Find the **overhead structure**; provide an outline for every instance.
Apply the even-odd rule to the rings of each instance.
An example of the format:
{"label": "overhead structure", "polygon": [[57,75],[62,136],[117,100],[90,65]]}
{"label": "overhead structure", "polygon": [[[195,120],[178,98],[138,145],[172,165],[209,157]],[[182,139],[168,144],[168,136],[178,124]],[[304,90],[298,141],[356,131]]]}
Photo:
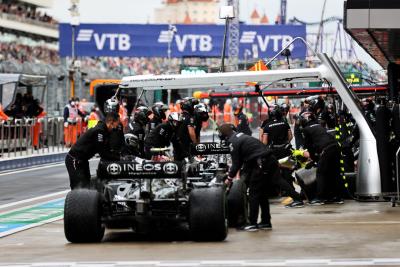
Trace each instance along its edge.
{"label": "overhead structure", "polygon": [[347,0],[345,3],[345,12],[344,16],[345,20],[345,29],[357,42],[362,47],[384,68],[388,67],[389,63],[400,64],[400,1],[394,0]]}
{"label": "overhead structure", "polygon": [[232,19],[229,25],[228,51],[228,55],[230,59],[230,61],[233,65],[235,70],[237,70],[238,65],[239,51],[239,39],[240,31],[239,26],[240,28],[239,17],[239,0],[228,0],[228,6],[233,6],[234,10],[235,17]]}
{"label": "overhead structure", "polygon": [[181,75],[144,75],[124,77],[120,85],[121,88],[141,88],[145,90],[169,89],[206,88],[226,88],[233,85],[244,85],[249,81],[254,81],[260,84],[270,84],[278,81],[286,83],[312,81],[319,81],[323,80],[329,82],[337,91],[343,101],[350,111],[359,126],[360,132],[360,140],[359,167],[357,171],[357,195],[364,197],[381,196],[381,181],[380,168],[375,137],[363,114],[359,100],[352,90],[350,90],[338,67],[334,61],[325,54],[317,54],[322,63],[318,68],[298,69],[272,70],[263,72],[245,71],[241,72],[213,73],[200,74],[195,76]]}

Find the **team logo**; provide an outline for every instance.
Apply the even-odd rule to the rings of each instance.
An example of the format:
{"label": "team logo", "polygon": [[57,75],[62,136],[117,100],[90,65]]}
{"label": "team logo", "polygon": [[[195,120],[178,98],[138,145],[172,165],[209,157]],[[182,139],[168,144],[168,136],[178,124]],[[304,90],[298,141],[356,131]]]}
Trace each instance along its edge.
{"label": "team logo", "polygon": [[196,150],[199,152],[204,152],[207,148],[205,144],[199,144],[197,145],[196,146]]}
{"label": "team logo", "polygon": [[115,163],[113,163],[109,165],[108,164],[107,171],[110,175],[119,175],[121,173],[121,169],[122,170],[120,165]]}
{"label": "team logo", "polygon": [[229,145],[229,148],[231,153],[234,149],[234,148],[231,142]]}
{"label": "team logo", "polygon": [[167,163],[163,166],[163,170],[165,174],[172,175],[177,173],[178,171],[178,166],[174,163]]}

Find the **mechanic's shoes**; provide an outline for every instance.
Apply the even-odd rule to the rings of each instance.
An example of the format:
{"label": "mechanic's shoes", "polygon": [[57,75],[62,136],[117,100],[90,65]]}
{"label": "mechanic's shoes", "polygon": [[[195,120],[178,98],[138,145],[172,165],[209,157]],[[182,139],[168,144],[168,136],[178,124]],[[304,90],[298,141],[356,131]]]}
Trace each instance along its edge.
{"label": "mechanic's shoes", "polygon": [[344,204],[344,202],[342,198],[338,197],[335,197],[333,198],[326,201],[325,200],[325,204]]}
{"label": "mechanic's shoes", "polygon": [[262,224],[258,224],[258,229],[267,230],[272,230],[272,226],[271,223],[260,223]]}
{"label": "mechanic's shoes", "polygon": [[314,199],[312,200],[308,203],[308,204],[312,206],[317,206],[324,205],[325,203],[325,201],[318,199]]}
{"label": "mechanic's shoes", "polygon": [[239,228],[238,229],[238,230],[250,232],[254,232],[259,230],[259,226],[257,225],[245,225]]}
{"label": "mechanic's shoes", "polygon": [[304,206],[304,205],[303,201],[293,201],[289,204],[285,205],[285,208],[303,208]]}

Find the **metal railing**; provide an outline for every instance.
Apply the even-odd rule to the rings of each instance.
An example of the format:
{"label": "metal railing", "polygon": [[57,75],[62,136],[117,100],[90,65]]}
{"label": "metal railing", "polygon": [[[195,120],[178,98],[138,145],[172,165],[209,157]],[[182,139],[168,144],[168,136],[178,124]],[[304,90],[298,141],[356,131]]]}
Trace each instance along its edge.
{"label": "metal railing", "polygon": [[[17,157],[64,152],[68,151],[66,144],[72,145],[86,129],[84,126],[84,121],[80,120],[76,123],[72,125],[64,126],[64,121],[62,117],[46,117],[42,118],[28,118],[9,120],[0,120],[0,159],[11,159]],[[69,135],[67,141],[64,133],[68,132],[69,130],[74,136]]]}

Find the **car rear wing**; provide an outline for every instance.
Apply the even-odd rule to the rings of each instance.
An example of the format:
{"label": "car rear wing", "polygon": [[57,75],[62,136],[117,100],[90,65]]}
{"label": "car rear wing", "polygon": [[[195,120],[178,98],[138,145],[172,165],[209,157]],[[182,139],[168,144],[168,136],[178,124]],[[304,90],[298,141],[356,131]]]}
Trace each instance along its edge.
{"label": "car rear wing", "polygon": [[190,149],[191,155],[210,155],[225,154],[229,154],[230,152],[229,146],[225,144],[217,142],[203,142],[205,143],[192,144]]}
{"label": "car rear wing", "polygon": [[98,178],[103,179],[120,179],[124,178],[139,179],[160,179],[169,178],[179,179],[184,178],[183,171],[183,166],[182,162],[173,161],[159,162],[151,161],[145,162],[141,164],[130,161],[107,161],[101,160],[98,166],[97,174]]}

